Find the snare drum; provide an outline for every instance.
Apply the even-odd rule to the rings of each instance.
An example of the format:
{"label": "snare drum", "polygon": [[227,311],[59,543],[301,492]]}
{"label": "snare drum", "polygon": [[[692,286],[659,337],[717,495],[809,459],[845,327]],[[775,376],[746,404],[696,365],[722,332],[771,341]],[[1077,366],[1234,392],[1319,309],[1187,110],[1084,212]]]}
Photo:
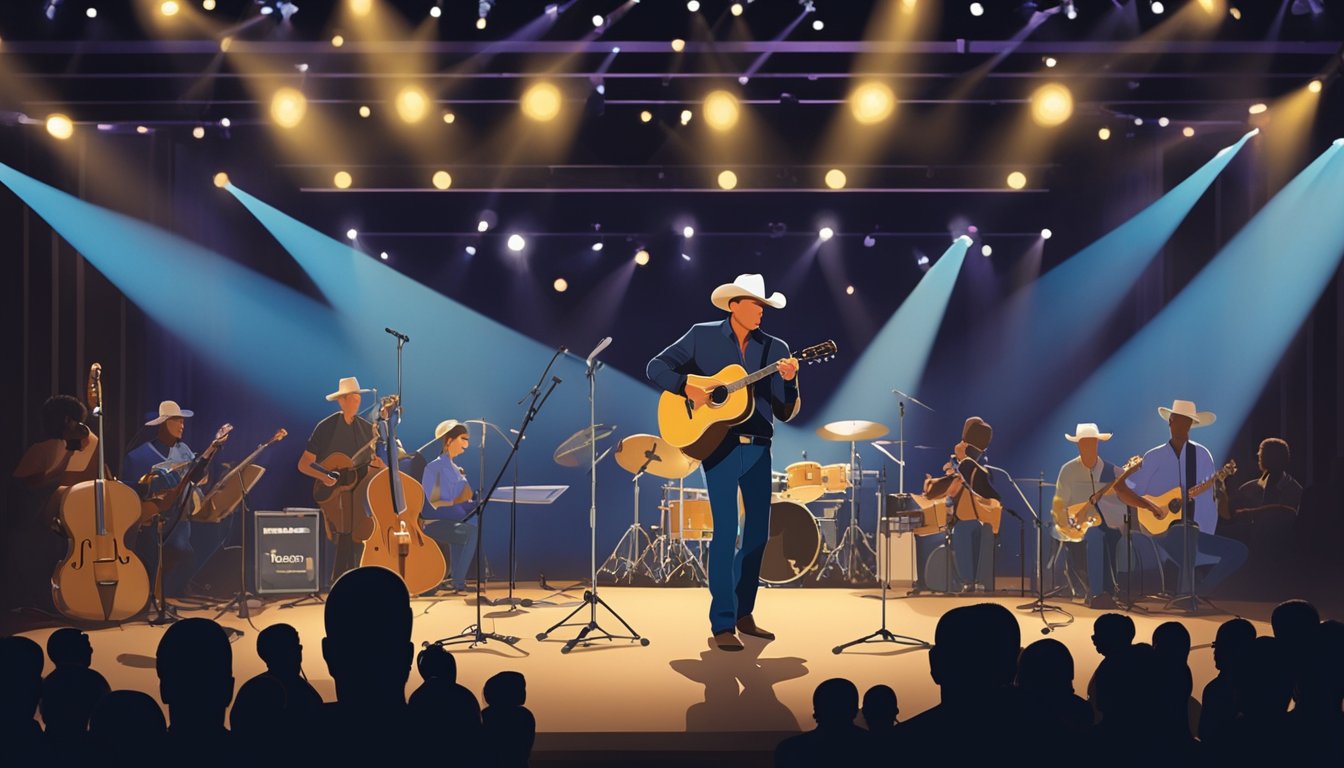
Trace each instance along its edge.
{"label": "snare drum", "polygon": [[821,468],[822,482],[825,493],[844,493],[851,487],[850,476],[851,469],[848,463],[827,465]]}
{"label": "snare drum", "polygon": [[783,499],[800,504],[805,504],[820,498],[825,492],[822,476],[822,465],[817,462],[797,462],[786,467],[787,478],[785,491],[779,495]]}
{"label": "snare drum", "polygon": [[713,520],[710,503],[707,499],[694,499],[688,498],[683,501],[678,499],[670,499],[667,506],[668,518],[668,536],[674,540],[680,539],[689,540],[709,540],[713,538]]}
{"label": "snare drum", "polygon": [[790,583],[801,578],[815,567],[821,551],[821,533],[816,520],[804,505],[790,501],[779,501],[772,504],[768,538],[763,555],[759,577],[761,583],[778,585]]}

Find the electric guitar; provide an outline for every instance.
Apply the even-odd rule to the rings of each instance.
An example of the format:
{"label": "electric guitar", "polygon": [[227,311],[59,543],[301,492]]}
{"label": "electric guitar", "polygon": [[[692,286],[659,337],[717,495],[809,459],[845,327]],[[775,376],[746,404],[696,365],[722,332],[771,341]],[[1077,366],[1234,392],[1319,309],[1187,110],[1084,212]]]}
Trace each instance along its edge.
{"label": "electric guitar", "polygon": [[[1081,542],[1089,529],[1101,524],[1102,518],[1096,502],[1090,499],[1068,506],[1052,510],[1056,527],[1065,542]],[[1141,456],[1134,456],[1120,470],[1116,478],[1093,495],[1097,501],[1112,491],[1117,485],[1142,466],[1143,460]]]}
{"label": "electric guitar", "polygon": [[[729,428],[750,418],[755,407],[751,386],[778,371],[778,362],[750,374],[740,365],[729,365],[712,376],[687,376],[687,385],[701,387],[709,392],[709,402],[698,407],[682,393],[663,392],[658,405],[658,420],[661,437],[688,456],[701,460],[709,456],[725,437]],[[800,351],[795,357],[800,364],[819,363],[833,358],[837,351],[836,343],[829,340]]]}
{"label": "electric guitar", "polygon": [[[1137,509],[1139,521],[1144,530],[1155,536],[1165,533],[1170,526],[1183,517],[1183,500],[1181,488],[1177,486],[1157,496],[1145,495],[1144,497],[1166,512],[1155,514],[1143,507]],[[1189,496],[1192,500],[1212,487],[1217,482],[1235,473],[1237,469],[1235,461],[1229,460],[1226,464],[1207,480],[1189,489]]]}

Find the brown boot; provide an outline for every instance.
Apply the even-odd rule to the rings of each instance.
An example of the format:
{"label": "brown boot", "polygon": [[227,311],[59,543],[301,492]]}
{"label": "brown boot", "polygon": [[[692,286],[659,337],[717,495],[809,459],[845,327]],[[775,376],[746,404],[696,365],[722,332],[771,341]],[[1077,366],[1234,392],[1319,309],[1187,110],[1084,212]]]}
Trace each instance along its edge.
{"label": "brown boot", "polygon": [[730,629],[714,634],[713,641],[718,649],[731,652],[742,651],[744,647],[733,630]]}
{"label": "brown boot", "polygon": [[777,637],[775,634],[757,626],[752,616],[749,614],[738,619],[736,626],[739,632],[756,637],[768,640],[773,640]]}

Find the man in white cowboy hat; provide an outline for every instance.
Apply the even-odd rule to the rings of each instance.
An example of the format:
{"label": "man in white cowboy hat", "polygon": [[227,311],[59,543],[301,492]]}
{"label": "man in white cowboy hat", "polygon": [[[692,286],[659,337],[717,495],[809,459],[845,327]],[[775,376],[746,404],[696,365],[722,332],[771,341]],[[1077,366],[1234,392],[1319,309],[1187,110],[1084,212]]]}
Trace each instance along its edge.
{"label": "man in white cowboy hat", "polygon": [[[1192,498],[1193,510],[1186,510],[1179,522],[1154,539],[1181,567],[1179,593],[1207,595],[1246,561],[1248,552],[1245,544],[1215,534],[1218,518],[1214,493],[1204,493]],[[1185,492],[1208,479],[1215,473],[1215,461],[1206,447],[1189,439],[1190,429],[1210,426],[1217,419],[1214,413],[1197,410],[1193,401],[1175,400],[1170,408],[1158,407],[1158,414],[1169,426],[1171,440],[1144,453],[1144,465],[1126,480],[1131,489],[1143,496],[1158,496],[1179,487]],[[1196,556],[1193,564],[1185,567],[1186,534],[1195,532],[1194,549]],[[1213,567],[1198,584],[1191,583],[1196,567],[1212,563]],[[1158,513],[1156,506],[1144,499],[1145,507]]]}
{"label": "man in white cowboy hat", "polygon": [[[183,439],[187,419],[194,415],[193,411],[181,408],[176,401],[166,400],[159,404],[157,415],[144,423],[146,427],[155,427],[153,438],[136,446],[125,455],[122,465],[122,477],[145,498],[164,492],[176,487],[188,465],[196,456]],[[175,522],[167,521],[171,528],[163,545],[164,595],[177,597],[183,594],[199,560],[203,562],[220,542],[213,541],[210,552],[197,553],[192,542],[192,524],[185,515]],[[134,546],[152,573],[158,567],[158,549],[155,535],[139,535]],[[213,457],[214,444],[203,455],[208,459]],[[198,482],[198,486],[205,485],[207,478],[204,474]],[[192,505],[197,499],[186,499],[183,504]]]}
{"label": "man in white cowboy hat", "polygon": [[[1143,506],[1148,503],[1122,483],[1114,487],[1114,494],[1101,495],[1101,491],[1119,475],[1119,468],[1099,456],[1099,444],[1111,440],[1113,433],[1100,431],[1096,423],[1078,423],[1074,434],[1065,434],[1065,439],[1077,445],[1078,455],[1061,467],[1056,484],[1051,514],[1044,517],[1045,525],[1052,538],[1060,543],[1069,563],[1067,573],[1071,587],[1077,595],[1080,586],[1089,606],[1098,609],[1114,608],[1115,561],[1114,554],[1122,534],[1126,513],[1126,505]],[[1087,530],[1081,541],[1069,541],[1056,525],[1055,515],[1085,501],[1097,508],[1101,522]]]}
{"label": "man in white cowboy hat", "polygon": [[[782,309],[787,301],[778,291],[767,295],[761,274],[744,274],[712,291],[711,301],[716,308],[728,312],[727,319],[694,325],[677,341],[648,362],[647,377],[665,391],[685,395],[698,406],[708,403],[709,391],[687,384],[687,375],[711,375],[734,363],[752,372],[778,361],[780,373],[754,386],[754,411],[746,421],[731,428],[718,448],[703,462],[716,534],[710,546],[708,570],[711,594],[710,623],[717,648],[735,652],[743,649],[736,632],[772,640],[774,635],[756,624],[753,614],[761,562],[768,535],[770,507],[771,455],[770,448],[774,419],[791,420],[799,410],[798,366],[785,342],[760,330],[764,308]],[[739,549],[737,503],[740,488],[744,513]]]}
{"label": "man in white cowboy hat", "polygon": [[468,426],[451,418],[439,423],[435,430],[435,438],[442,441],[442,454],[427,465],[422,478],[422,484],[429,506],[420,517],[432,524],[426,526],[427,533],[438,542],[450,561],[450,577],[453,593],[465,593],[467,571],[475,552],[477,521],[463,521],[474,505],[471,500],[472,492],[464,472],[454,461],[470,446]]}
{"label": "man in white cowboy hat", "polygon": [[340,410],[325,418],[316,425],[297,464],[298,471],[330,487],[338,483],[332,476],[314,467],[338,453],[354,461],[356,466],[367,463],[368,471],[359,482],[349,489],[337,492],[349,494],[339,506],[341,513],[331,517],[324,515],[324,525],[328,538],[334,542],[332,581],[359,564],[359,547],[354,536],[358,521],[353,518],[357,514],[368,515],[366,494],[367,480],[384,465],[377,452],[366,448],[373,439],[374,426],[359,415],[363,391],[356,377],[340,378],[337,390],[326,395],[325,400],[336,402]]}

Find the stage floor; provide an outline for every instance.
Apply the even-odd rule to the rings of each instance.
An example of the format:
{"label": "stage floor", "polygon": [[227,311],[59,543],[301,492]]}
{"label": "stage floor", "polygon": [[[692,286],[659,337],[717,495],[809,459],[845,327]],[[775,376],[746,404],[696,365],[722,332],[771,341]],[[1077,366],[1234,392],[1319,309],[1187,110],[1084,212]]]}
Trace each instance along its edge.
{"label": "stage floor", "polygon": [[[703,749],[719,740],[713,737],[691,740],[677,734],[712,732],[758,735],[757,741],[772,743],[778,733],[811,728],[811,691],[825,678],[846,677],[861,689],[883,682],[897,691],[903,720],[937,703],[938,691],[930,678],[923,648],[876,643],[833,655],[832,647],[877,629],[881,616],[877,590],[831,589],[762,589],[755,616],[779,636],[773,643],[745,638],[747,651],[733,654],[711,650],[707,623],[708,591],[702,588],[603,587],[600,594],[650,643],[646,648],[628,641],[598,642],[562,655],[563,642],[578,633],[579,626],[558,629],[545,642],[534,639],[579,604],[577,591],[556,604],[508,611],[503,607],[483,607],[485,629],[522,638],[515,649],[495,641],[473,648],[457,646],[460,682],[479,694],[486,679],[501,670],[518,670],[528,677],[528,702],[538,724],[537,754],[637,743],[645,749]],[[320,656],[323,606],[314,604],[283,610],[277,598],[254,610],[251,625],[230,612],[220,622],[245,632],[233,645],[237,684],[264,670],[255,650],[256,629],[283,622],[296,626],[305,648],[304,666],[311,682],[327,700],[335,699],[334,685]],[[91,630],[95,666],[116,689],[131,687],[158,697],[153,655],[163,629],[129,622],[121,627]],[[1227,613],[1187,616],[1161,611],[1161,603],[1149,603],[1150,614],[1134,613],[1139,640],[1148,641],[1158,623],[1180,617],[1189,628],[1195,648],[1190,659],[1196,694],[1215,674],[1209,644]],[[971,598],[925,596],[905,598],[903,589],[889,593],[887,625],[894,632],[931,641],[939,615]],[[413,600],[415,644],[457,633],[475,621],[473,598],[459,598]],[[1092,621],[1099,612],[1064,601],[1057,601],[1077,618],[1050,635],[1070,647],[1076,663],[1075,691],[1084,690],[1100,659],[1090,644]],[[1252,619],[1261,633],[1268,633],[1269,603],[1226,603],[1220,607]],[[1025,645],[1042,637],[1040,618],[1016,609]],[[982,598],[1012,608],[1031,600],[1013,593]],[[616,619],[600,609],[598,623],[614,634],[622,629]],[[43,644],[55,625],[22,632]],[[516,594],[539,599],[546,594],[531,584]],[[212,617],[215,612],[200,610],[183,615]],[[418,674],[412,671],[408,691],[419,684]],[[503,596],[496,587],[488,595]]]}

